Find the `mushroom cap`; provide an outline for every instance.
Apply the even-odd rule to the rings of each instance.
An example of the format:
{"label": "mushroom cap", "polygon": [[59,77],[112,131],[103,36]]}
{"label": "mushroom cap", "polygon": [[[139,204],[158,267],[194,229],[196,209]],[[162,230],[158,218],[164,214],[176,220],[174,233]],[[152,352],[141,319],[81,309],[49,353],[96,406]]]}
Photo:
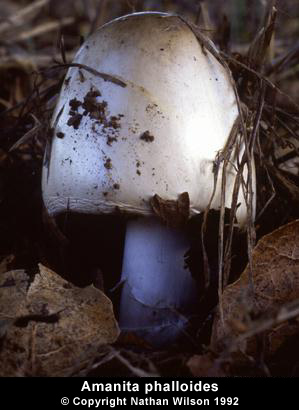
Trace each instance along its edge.
{"label": "mushroom cap", "polygon": [[[52,120],[54,132],[49,154],[45,156],[42,183],[44,202],[49,212],[54,215],[66,210],[83,213],[113,213],[116,208],[124,212],[138,214],[151,214],[150,198],[157,194],[165,200],[176,200],[181,192],[189,192],[191,214],[198,213],[206,209],[212,194],[214,181],[213,166],[217,152],[225,146],[232,127],[238,115],[238,109],[230,77],[224,67],[206,50],[205,51],[188,25],[180,17],[162,13],[147,12],[128,15],[105,24],[86,40],[76,55],[73,63],[86,66],[69,67]],[[227,173],[226,206],[230,207],[236,172],[232,163]],[[246,220],[246,205],[241,191],[239,197],[238,219],[241,224]],[[212,204],[212,208],[219,208],[221,191],[219,182]],[[105,75],[98,75],[89,69],[95,70]]]}

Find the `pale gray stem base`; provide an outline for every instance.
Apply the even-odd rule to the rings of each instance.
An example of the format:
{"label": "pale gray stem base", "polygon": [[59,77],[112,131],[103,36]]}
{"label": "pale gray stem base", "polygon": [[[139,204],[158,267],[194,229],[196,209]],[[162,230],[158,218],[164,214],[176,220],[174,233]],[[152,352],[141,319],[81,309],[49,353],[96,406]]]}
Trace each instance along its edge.
{"label": "pale gray stem base", "polygon": [[185,266],[184,256],[190,245],[189,241],[185,234],[178,230],[166,227],[155,217],[141,218],[129,221],[127,227],[123,260],[122,277],[124,284],[121,297],[120,310],[120,327],[124,330],[131,330],[156,346],[161,346],[173,342],[183,333],[188,323],[188,319],[197,302],[197,286],[189,271]]}

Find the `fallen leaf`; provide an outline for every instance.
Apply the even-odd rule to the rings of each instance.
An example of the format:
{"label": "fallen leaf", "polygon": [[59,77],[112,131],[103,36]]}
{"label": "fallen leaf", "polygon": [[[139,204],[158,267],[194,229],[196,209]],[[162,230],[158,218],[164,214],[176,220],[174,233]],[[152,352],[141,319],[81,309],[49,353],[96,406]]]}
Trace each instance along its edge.
{"label": "fallen leaf", "polygon": [[221,365],[210,353],[207,353],[202,355],[195,355],[190,358],[186,364],[190,371],[193,376],[198,377],[225,377],[226,375]]}
{"label": "fallen leaf", "polygon": [[[286,225],[263,237],[258,243],[253,252],[253,273],[254,293],[250,296],[249,288],[249,266],[245,269],[238,281],[226,287],[223,294],[223,316],[224,322],[222,323],[219,310],[216,315],[212,333],[211,346],[215,351],[234,350],[239,350],[256,357],[258,350],[256,335],[262,335],[264,339],[265,353],[269,355],[274,354],[289,337],[299,332],[299,323],[296,319],[298,309],[299,291],[299,221],[297,220]],[[286,319],[293,319],[291,322]]]}
{"label": "fallen leaf", "polygon": [[189,217],[190,207],[190,200],[188,192],[184,192],[178,196],[178,200],[166,200],[162,198],[156,194],[150,199],[151,206],[155,214],[161,218],[169,227],[179,228],[185,225]]}
{"label": "fallen leaf", "polygon": [[150,350],[154,348],[145,340],[135,333],[130,331],[127,331],[123,330],[120,334],[117,341],[118,345],[129,346],[133,346],[141,349]]}
{"label": "fallen leaf", "polygon": [[2,333],[0,356],[0,376],[65,376],[73,374],[94,359],[99,347],[115,341],[119,334],[119,329],[113,314],[112,303],[103,293],[92,285],[82,289],[70,284],[48,268],[39,265],[40,273],[35,276],[32,284],[23,270],[10,271],[0,276],[0,334]]}

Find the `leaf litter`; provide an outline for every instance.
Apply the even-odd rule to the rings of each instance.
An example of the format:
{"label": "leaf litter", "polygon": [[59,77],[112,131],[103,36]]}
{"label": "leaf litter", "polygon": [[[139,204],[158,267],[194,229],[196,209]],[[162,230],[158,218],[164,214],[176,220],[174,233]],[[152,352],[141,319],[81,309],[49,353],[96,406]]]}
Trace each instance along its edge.
{"label": "leaf litter", "polygon": [[[218,26],[210,22],[208,5],[204,2],[199,9],[192,2],[181,6],[172,1],[171,10],[187,17],[191,28],[204,49],[212,53],[233,77],[239,109],[239,118],[232,130],[227,146],[219,153],[215,162],[215,182],[222,181],[222,199],[225,195],[225,173],[219,170],[228,166],[232,157],[243,143],[246,149],[238,165],[238,174],[231,209],[228,214],[222,201],[218,226],[213,232],[219,239],[211,258],[207,227],[211,211],[207,210],[199,227],[191,220],[191,227],[196,234],[190,265],[197,266],[198,255],[203,255],[205,283],[204,288],[209,289],[214,280],[210,269],[212,256],[217,260],[219,302],[210,346],[210,332],[206,330],[206,322],[211,324],[215,305],[209,309],[204,321],[190,333],[191,347],[173,346],[174,352],[156,352],[135,340],[134,349],[139,345],[142,353],[134,353],[128,339],[121,338],[115,348],[124,360],[120,361],[111,349],[94,352],[95,363],[86,365],[85,370],[72,370],[79,375],[89,370],[98,374],[120,368],[127,375],[139,368],[147,373],[174,374],[204,374],[210,366],[221,376],[232,363],[232,352],[215,342],[217,333],[233,338],[233,345],[238,350],[241,342],[243,372],[269,375],[273,369],[273,358],[289,339],[296,335],[296,296],[297,282],[289,268],[294,261],[272,249],[272,256],[277,262],[271,275],[271,257],[264,273],[256,267],[256,259],[262,246],[266,246],[265,257],[269,255],[270,247],[260,242],[255,249],[256,240],[273,231],[273,237],[265,237],[265,241],[279,241],[279,235],[286,229],[284,242],[289,243],[294,236],[295,226],[276,229],[298,217],[298,170],[290,174],[289,161],[298,159],[298,137],[299,119],[298,102],[292,98],[292,84],[296,83],[298,48],[286,40],[280,3],[272,0],[265,5],[263,23],[253,41],[240,51],[231,52],[235,45],[230,42],[230,20],[224,18]],[[7,269],[25,269],[32,275],[40,261],[54,267],[62,265],[57,262],[57,254],[64,254],[69,242],[64,235],[42,210],[40,187],[40,173],[45,145],[51,143],[50,120],[57,96],[63,82],[65,70],[70,66],[80,35],[87,35],[106,20],[135,10],[125,1],[116,2],[108,13],[105,1],[92,13],[92,5],[79,16],[59,10],[53,13],[50,0],[34,1],[21,7],[16,2],[4,0],[3,11],[7,10],[8,19],[1,21],[0,68],[4,80],[0,96],[0,123],[1,127],[0,168],[3,177],[0,183],[0,224],[3,234],[0,240],[1,278],[7,279],[4,289],[13,289],[12,281],[21,281],[22,294],[26,273],[6,278]],[[238,189],[243,189],[246,194],[248,211],[248,225],[245,233],[238,233],[235,229]],[[36,311],[26,313],[28,321],[26,327],[14,327],[19,331],[32,328],[26,340],[34,351],[32,341],[38,326],[53,326],[57,324],[37,321],[44,312]],[[258,198],[256,223],[252,224],[252,156],[256,165]],[[239,277],[243,269],[235,269],[235,261],[242,253],[243,263],[249,260],[249,265],[235,285],[229,284]],[[236,254],[233,242],[241,236],[247,236],[247,248]],[[165,205],[177,208],[177,204],[165,204],[163,198],[153,198],[155,206],[165,218]],[[54,258],[49,251],[47,236],[55,236],[58,249]],[[19,368],[19,372],[45,371],[34,362]],[[58,46],[61,50],[50,48],[47,36],[53,40],[60,30]],[[228,307],[228,295],[233,287],[240,296]],[[224,48],[218,52],[202,33],[215,39]],[[8,318],[1,328],[1,335],[10,329],[13,318]],[[257,307],[263,301],[269,308],[265,319]],[[49,319],[55,321],[63,312],[58,309],[51,312]],[[245,166],[249,168],[249,177],[245,182],[241,176]],[[274,296],[269,290],[274,279],[277,281]],[[234,318],[238,307],[245,316]],[[75,69],[90,72],[89,66]],[[291,282],[294,293],[286,291]],[[146,6],[140,0],[139,11]],[[192,25],[190,15],[199,25]],[[106,81],[119,81],[107,76]],[[176,223],[173,211],[170,218]],[[158,0],[155,7],[162,7]],[[69,10],[66,1],[64,10]],[[239,355],[235,364],[240,364]],[[105,73],[91,73],[100,76]]]}

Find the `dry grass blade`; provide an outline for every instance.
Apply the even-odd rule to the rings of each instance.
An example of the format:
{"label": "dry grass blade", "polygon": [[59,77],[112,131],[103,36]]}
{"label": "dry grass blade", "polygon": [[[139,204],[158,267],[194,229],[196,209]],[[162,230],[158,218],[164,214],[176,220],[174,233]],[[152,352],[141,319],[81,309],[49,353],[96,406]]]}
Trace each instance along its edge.
{"label": "dry grass blade", "polygon": [[72,17],[66,17],[59,21],[51,21],[38,25],[38,26],[28,30],[26,30],[18,34],[14,37],[9,37],[9,42],[16,42],[23,41],[34,38],[39,36],[69,25],[73,24],[76,20]]}
{"label": "dry grass blade", "polygon": [[262,67],[267,57],[268,51],[273,37],[275,21],[276,21],[277,10],[275,6],[276,1],[270,1],[268,7],[268,12],[266,12],[264,26],[257,35],[250,46],[249,50],[247,54],[248,58],[248,65],[252,68],[259,71]]}
{"label": "dry grass blade", "polygon": [[130,363],[130,361],[121,355],[120,352],[116,351],[113,347],[110,346],[109,348],[113,353],[115,358],[116,358],[126,367],[131,371],[134,376],[141,377],[160,377],[160,375],[159,374],[147,372],[142,369],[135,366]]}
{"label": "dry grass blade", "polygon": [[[0,57],[0,66],[2,70],[6,70],[18,67],[18,66],[24,68],[25,70],[32,71],[45,67],[47,67],[51,64],[56,60],[60,59],[61,53],[56,52],[52,55],[46,54],[41,52],[37,54],[28,54],[30,53],[22,54],[18,54],[18,53],[11,55]],[[71,61],[74,56],[74,52],[69,52],[65,54],[66,61]]]}
{"label": "dry grass blade", "polygon": [[21,145],[26,143],[30,140],[41,130],[42,126],[42,125],[38,119],[32,114],[29,115],[33,118],[35,124],[34,125],[32,129],[30,130],[22,137],[15,143],[13,145],[9,150],[9,152],[11,152],[15,150],[21,146]]}
{"label": "dry grass blade", "polygon": [[269,66],[266,72],[266,73],[269,77],[272,73],[278,73],[288,66],[292,60],[298,61],[299,48],[299,44],[295,46],[291,48],[293,49],[287,51],[287,52],[277,57],[275,61]]}
{"label": "dry grass blade", "polygon": [[266,77],[257,71],[249,67],[248,65],[241,62],[225,53],[221,52],[219,53],[228,61],[235,64],[235,65],[239,66],[255,76],[256,77],[264,82],[270,89],[274,90],[279,94],[288,100],[294,108],[296,108],[298,114],[299,112],[299,105],[295,102],[293,98],[283,91],[278,87],[270,80]]}
{"label": "dry grass blade", "polygon": [[18,11],[16,14],[9,17],[8,21],[4,21],[4,22],[0,24],[0,34],[1,34],[7,30],[12,29],[16,28],[15,27],[23,25],[25,21],[31,19],[35,14],[39,12],[41,8],[48,4],[51,0],[38,0]]}

